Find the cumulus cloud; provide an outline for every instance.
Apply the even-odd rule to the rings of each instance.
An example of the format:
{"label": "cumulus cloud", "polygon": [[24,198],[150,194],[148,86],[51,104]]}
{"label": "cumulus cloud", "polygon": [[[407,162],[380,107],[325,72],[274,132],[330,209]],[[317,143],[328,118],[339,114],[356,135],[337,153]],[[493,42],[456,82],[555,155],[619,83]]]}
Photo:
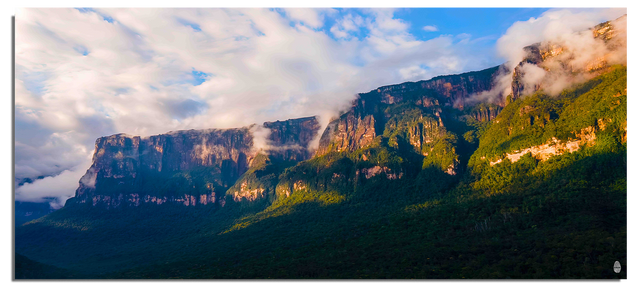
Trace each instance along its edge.
{"label": "cumulus cloud", "polygon": [[399,71],[402,76],[403,79],[408,80],[415,78],[417,78],[424,77],[427,73],[427,71],[419,66],[413,65],[415,66],[412,66],[400,69]]}
{"label": "cumulus cloud", "polygon": [[438,31],[438,28],[436,26],[432,25],[428,25],[421,28],[425,31],[432,32]]}
{"label": "cumulus cloud", "polygon": [[[349,107],[356,94],[384,85],[485,68],[496,63],[478,62],[479,55],[472,45],[463,45],[453,36],[442,36],[428,40],[418,40],[409,31],[411,23],[395,17],[393,9],[283,9],[19,9],[16,13],[16,91],[15,95],[16,121],[16,179],[47,177],[16,189],[16,199],[24,201],[47,197],[71,196],[91,159],[90,155],[97,137],[119,133],[147,136],[175,130],[240,127],[262,122],[317,115],[323,127],[341,110]],[[316,138],[310,147],[318,147]]]}
{"label": "cumulus cloud", "polygon": [[316,29],[322,27],[324,24],[324,14],[333,14],[337,12],[332,9],[323,9],[301,8],[286,8],[285,11],[287,15],[291,19],[302,23],[307,25],[312,28]]}
{"label": "cumulus cloud", "polygon": [[364,25],[364,19],[359,15],[355,15],[350,13],[337,20],[336,23],[330,28],[331,33],[337,38],[349,38],[355,36],[361,27],[362,28]]}
{"label": "cumulus cloud", "polygon": [[399,50],[411,48],[419,45],[423,42],[415,39],[417,38],[408,32],[410,24],[401,19],[394,18],[394,9],[373,9],[367,11],[370,16],[365,22],[365,25],[369,31],[367,42],[372,48],[370,51],[372,52],[371,56],[383,56],[391,54]]}

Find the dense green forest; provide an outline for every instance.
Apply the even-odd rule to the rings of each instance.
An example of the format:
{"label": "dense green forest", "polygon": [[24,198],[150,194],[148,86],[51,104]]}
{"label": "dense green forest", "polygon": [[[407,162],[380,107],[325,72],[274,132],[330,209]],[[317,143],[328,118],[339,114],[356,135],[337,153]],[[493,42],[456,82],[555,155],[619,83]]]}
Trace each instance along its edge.
{"label": "dense green forest", "polygon": [[[479,121],[469,115],[474,109],[459,110],[417,106],[411,103],[392,105],[383,110],[388,119],[381,134],[369,146],[350,152],[333,152],[296,164],[259,155],[251,168],[226,192],[228,201],[224,207],[210,206],[185,207],[168,204],[101,210],[86,206],[70,206],[16,228],[16,278],[327,278],[331,279],[480,278],[627,278],[627,221],[626,66],[614,66],[606,73],[552,97],[542,91],[511,101],[492,121]],[[489,163],[514,151],[547,143],[554,137],[563,142],[578,140],[581,130],[594,128],[595,142],[582,144],[579,150],[542,160],[527,153],[514,163],[507,159],[494,165]],[[254,201],[232,202],[230,198],[243,181],[250,188],[265,188],[265,197]],[[613,270],[614,261],[622,263],[622,273],[616,274]],[[198,171],[196,181],[206,182],[205,171]],[[376,165],[382,172],[364,178]],[[417,128],[432,129],[433,133],[416,133]],[[418,136],[432,140],[415,145]],[[180,181],[190,177],[183,175],[171,177]],[[452,164],[456,175],[446,173]]]}

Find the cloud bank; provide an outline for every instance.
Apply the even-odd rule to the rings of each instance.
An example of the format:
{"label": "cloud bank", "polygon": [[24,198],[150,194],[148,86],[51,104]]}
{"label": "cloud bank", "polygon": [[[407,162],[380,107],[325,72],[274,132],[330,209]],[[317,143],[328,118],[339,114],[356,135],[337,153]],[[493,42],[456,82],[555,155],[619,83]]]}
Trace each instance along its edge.
{"label": "cloud bank", "polygon": [[[573,84],[583,82],[594,75],[587,72],[596,68],[599,63],[604,62],[611,64],[626,64],[626,17],[612,23],[618,34],[615,39],[615,43],[610,42],[606,44],[600,39],[595,39],[590,29],[600,23],[610,20],[614,20],[627,13],[625,9],[581,10],[553,10],[545,12],[540,17],[514,23],[497,42],[497,50],[500,56],[506,59],[505,69],[495,80],[495,89],[478,94],[468,100],[497,102],[502,100],[512,92],[512,79],[514,68],[518,67],[518,71],[522,74],[523,95],[530,94],[541,88],[551,95],[558,94],[564,89]],[[528,63],[518,66],[528,55],[524,48],[541,42],[540,48],[551,55],[540,65]]]}

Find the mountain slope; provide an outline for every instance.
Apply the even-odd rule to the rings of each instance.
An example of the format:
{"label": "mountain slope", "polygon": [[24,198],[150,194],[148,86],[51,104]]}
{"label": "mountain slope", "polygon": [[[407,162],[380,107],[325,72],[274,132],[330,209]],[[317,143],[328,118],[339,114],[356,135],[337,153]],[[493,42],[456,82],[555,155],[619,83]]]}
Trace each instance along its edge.
{"label": "mountain slope", "polygon": [[[437,164],[423,168],[425,157],[410,142],[395,148],[387,141],[410,139],[413,119],[421,117],[413,107],[401,110],[406,123],[393,119],[370,146],[354,151],[333,152],[282,170],[269,170],[267,159],[253,172],[258,179],[272,175],[270,189],[290,188],[289,195],[275,192],[267,203],[256,207],[249,201],[229,202],[225,208],[172,206],[163,207],[163,214],[158,216],[156,207],[127,207],[105,212],[89,208],[65,208],[20,228],[16,232],[16,250],[46,264],[54,264],[72,271],[83,271],[96,278],[485,278],[626,278],[626,132],[623,118],[626,113],[625,95],[626,79],[626,67],[616,67],[604,75],[555,97],[537,95],[519,99],[510,104],[488,125],[477,128],[479,147],[470,159],[469,171],[450,175]],[[511,150],[491,141],[502,139],[518,149],[546,142],[545,132],[529,124],[541,136],[528,144],[517,144],[519,134],[505,132],[502,124],[515,126],[532,121],[546,127],[554,126],[557,139],[576,139],[562,134],[598,124],[601,117],[608,125],[595,130],[595,144],[543,160],[527,154],[514,162],[508,159],[492,166],[488,165],[489,153],[504,154]],[[615,275],[610,267],[615,259],[622,263],[624,272]],[[554,103],[562,103],[562,111],[545,118]],[[44,253],[34,243],[48,248]],[[519,109],[529,110],[521,116]]]}
{"label": "mountain slope", "polygon": [[[349,110],[330,122],[320,137],[318,150],[312,154],[307,148],[320,129],[314,117],[268,123],[262,126],[223,130],[183,131],[144,138],[119,134],[98,139],[94,163],[81,182],[75,197],[62,209],[16,228],[16,251],[35,262],[24,261],[38,272],[41,265],[64,269],[73,277],[104,278],[581,278],[626,278],[626,136],[626,66],[604,63],[574,75],[592,79],[569,87],[558,94],[542,85],[518,86],[523,73],[500,66],[484,70],[383,87],[359,95]],[[512,78],[512,95],[498,103],[473,104],[477,95],[493,89],[500,76]],[[524,59],[521,67],[528,64],[543,68],[546,59],[565,60],[542,42],[534,52],[541,60]],[[609,42],[615,38],[610,26],[604,25],[594,30],[593,37]],[[615,260],[622,264],[622,272],[616,275],[611,268]]]}

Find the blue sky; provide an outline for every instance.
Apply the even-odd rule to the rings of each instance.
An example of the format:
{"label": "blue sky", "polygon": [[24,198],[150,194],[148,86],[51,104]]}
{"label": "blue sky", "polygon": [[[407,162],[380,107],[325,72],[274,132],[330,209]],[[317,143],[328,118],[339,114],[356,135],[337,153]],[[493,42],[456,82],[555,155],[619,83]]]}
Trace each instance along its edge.
{"label": "blue sky", "polygon": [[[415,35],[423,39],[429,39],[442,34],[457,34],[466,33],[474,35],[476,37],[493,36],[499,38],[515,21],[523,21],[540,16],[544,12],[550,8],[398,8],[394,14],[394,18],[403,20],[411,24],[410,32]],[[362,9],[354,8],[337,8],[338,13],[332,17],[326,18],[323,25],[323,30],[328,31],[331,26],[340,15],[345,15],[351,13],[359,15],[365,18],[369,16]],[[425,26],[435,26],[439,27],[437,32],[428,32],[421,29]],[[278,12],[284,15],[283,11]],[[362,34],[366,37],[366,33]]]}
{"label": "blue sky", "polygon": [[[411,24],[410,32],[415,35],[423,39],[429,39],[442,34],[458,34],[465,33],[473,35],[475,37],[494,36],[497,40],[515,21],[524,21],[533,17],[537,17],[550,8],[400,8],[394,14],[395,18],[401,19]],[[366,15],[358,11],[358,9],[338,9],[342,14],[352,12],[364,16]],[[428,32],[421,29],[425,26],[436,26],[439,30],[435,32]],[[333,21],[327,21],[329,25]]]}
{"label": "blue sky", "polygon": [[144,9],[82,8],[62,9],[18,9],[16,13],[15,127],[23,130],[16,131],[15,168],[16,178],[52,177],[46,182],[37,182],[16,189],[16,200],[37,201],[53,196],[61,203],[73,193],[80,177],[90,165],[96,137],[120,133],[146,136],[182,129],[195,129],[240,127],[262,122],[317,115],[324,126],[339,112],[349,107],[356,95],[385,85],[429,79],[436,76],[485,69],[517,58],[523,46],[543,40],[548,27],[557,26],[567,27],[566,32],[582,31],[604,20],[613,20],[627,11],[619,9],[590,9],[549,11],[545,9],[461,9],[457,8],[395,9]]}

